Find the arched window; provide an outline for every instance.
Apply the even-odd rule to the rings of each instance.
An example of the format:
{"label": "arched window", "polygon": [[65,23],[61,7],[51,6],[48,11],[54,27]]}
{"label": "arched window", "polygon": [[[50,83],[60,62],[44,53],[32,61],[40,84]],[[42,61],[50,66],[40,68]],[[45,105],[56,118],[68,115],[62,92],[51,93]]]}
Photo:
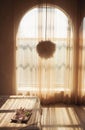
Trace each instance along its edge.
{"label": "arched window", "polygon": [[[17,42],[16,47],[17,45],[16,56],[16,76],[17,92],[22,91],[29,92],[29,94],[37,94],[44,98],[49,98],[56,95],[64,93],[63,96],[68,95],[70,98],[71,93],[73,89],[73,77],[72,79],[73,71],[73,51],[72,32],[72,28],[70,19],[60,10],[52,6],[47,6],[47,22],[46,19],[46,7],[42,6],[40,7],[36,7],[33,9],[27,12],[22,19],[19,26],[16,40]],[[37,44],[42,40],[45,40],[45,29],[47,23],[46,38],[46,40],[50,40],[56,44],[56,50],[53,56],[53,57],[46,59],[40,57],[37,52],[36,49]]]}

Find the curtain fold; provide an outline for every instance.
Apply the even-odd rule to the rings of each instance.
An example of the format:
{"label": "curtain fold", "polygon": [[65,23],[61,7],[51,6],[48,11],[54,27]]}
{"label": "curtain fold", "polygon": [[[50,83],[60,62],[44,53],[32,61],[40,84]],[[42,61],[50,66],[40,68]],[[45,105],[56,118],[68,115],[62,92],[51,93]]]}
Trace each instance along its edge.
{"label": "curtain fold", "polygon": [[78,98],[79,104],[85,104],[85,18],[84,18],[79,31],[80,31],[79,34],[79,56],[78,71]]}
{"label": "curtain fold", "polygon": [[[60,103],[73,103],[75,97],[74,94],[74,84],[73,80],[74,76],[74,48],[72,30],[72,26],[71,22],[67,16],[60,10],[50,6],[47,7],[47,21],[45,21],[46,15],[45,7],[44,6],[40,8],[36,8],[26,14],[26,18],[29,18],[27,19],[23,18],[19,27],[17,37],[17,41],[16,60],[16,64],[17,90],[18,94],[20,92],[31,95],[36,95],[40,97],[42,105],[43,104],[50,104],[59,102]],[[39,41],[41,41],[42,40],[50,40],[56,44],[56,50],[52,58],[47,59],[41,58],[38,54],[36,50],[36,47]],[[45,27],[47,23],[46,38],[45,35]]]}

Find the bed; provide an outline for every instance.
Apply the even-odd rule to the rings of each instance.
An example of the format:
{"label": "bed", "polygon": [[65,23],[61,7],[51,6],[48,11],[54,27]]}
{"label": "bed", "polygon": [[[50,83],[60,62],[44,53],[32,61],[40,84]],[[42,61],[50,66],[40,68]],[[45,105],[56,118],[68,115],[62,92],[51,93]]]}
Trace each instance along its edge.
{"label": "bed", "polygon": [[[41,110],[40,101],[38,97],[34,96],[0,96],[0,130],[41,130],[40,119],[41,121]],[[18,109],[23,108],[27,110],[31,110],[31,115],[27,122],[26,123],[16,122],[12,122],[12,119],[16,112],[16,110],[20,110]]]}

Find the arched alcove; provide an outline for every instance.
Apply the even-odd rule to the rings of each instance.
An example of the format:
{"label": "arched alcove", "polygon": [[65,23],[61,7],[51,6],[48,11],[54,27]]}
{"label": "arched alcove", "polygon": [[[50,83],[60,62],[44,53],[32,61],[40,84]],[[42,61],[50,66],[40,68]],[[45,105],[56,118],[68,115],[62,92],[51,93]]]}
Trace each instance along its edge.
{"label": "arched alcove", "polygon": [[[68,93],[68,96],[70,96],[73,88],[73,85],[69,86],[71,81],[73,80],[73,78],[68,76],[72,75],[72,71],[71,70],[73,67],[73,44],[72,27],[72,23],[70,19],[63,11],[58,8],[54,6],[50,5],[47,6],[47,18],[46,15],[46,6],[42,5],[44,6],[39,6],[32,9],[25,14],[22,19],[19,26],[17,35],[16,39],[17,45],[16,43],[17,48],[16,55],[16,70],[17,92],[21,92],[23,93],[24,91],[29,94],[36,94],[41,97],[42,94],[42,98],[48,97],[49,98],[54,97],[55,94],[60,93],[61,96],[63,91],[63,93]],[[56,50],[53,56],[54,57],[52,57],[48,59],[44,59],[39,56],[36,50],[37,45],[41,40],[51,40],[56,46]],[[46,30],[46,39],[45,38],[45,32]],[[46,29],[46,24],[47,26],[47,30],[44,29]],[[67,81],[71,80],[70,81],[70,82]]]}

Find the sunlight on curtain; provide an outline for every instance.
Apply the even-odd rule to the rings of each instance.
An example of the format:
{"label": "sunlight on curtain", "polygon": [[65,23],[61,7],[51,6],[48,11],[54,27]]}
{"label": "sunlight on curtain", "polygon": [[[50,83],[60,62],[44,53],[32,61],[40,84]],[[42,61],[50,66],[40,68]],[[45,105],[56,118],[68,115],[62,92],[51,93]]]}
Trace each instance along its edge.
{"label": "sunlight on curtain", "polygon": [[80,103],[84,103],[85,101],[85,18],[84,18],[80,28],[80,36],[79,49],[79,67],[78,72],[79,70],[78,81],[78,101],[79,99]]}
{"label": "sunlight on curtain", "polygon": [[18,92],[22,91],[32,95],[32,94],[36,95],[37,94],[42,100],[42,102],[47,102],[45,103],[54,102],[63,102],[70,99],[73,89],[73,52],[72,31],[71,22],[69,19],[62,11],[56,8],[49,6],[47,8],[47,32],[46,40],[50,40],[56,44],[56,50],[53,57],[48,59],[42,59],[42,58],[38,56],[38,54],[36,50],[36,46],[40,40],[45,40],[45,32],[46,20],[45,22],[46,14],[46,10],[44,7],[36,8],[33,9],[26,14],[22,19],[20,23],[17,35],[17,39],[16,40],[17,42],[16,47],[17,45],[16,56],[16,70],[17,90]]}

